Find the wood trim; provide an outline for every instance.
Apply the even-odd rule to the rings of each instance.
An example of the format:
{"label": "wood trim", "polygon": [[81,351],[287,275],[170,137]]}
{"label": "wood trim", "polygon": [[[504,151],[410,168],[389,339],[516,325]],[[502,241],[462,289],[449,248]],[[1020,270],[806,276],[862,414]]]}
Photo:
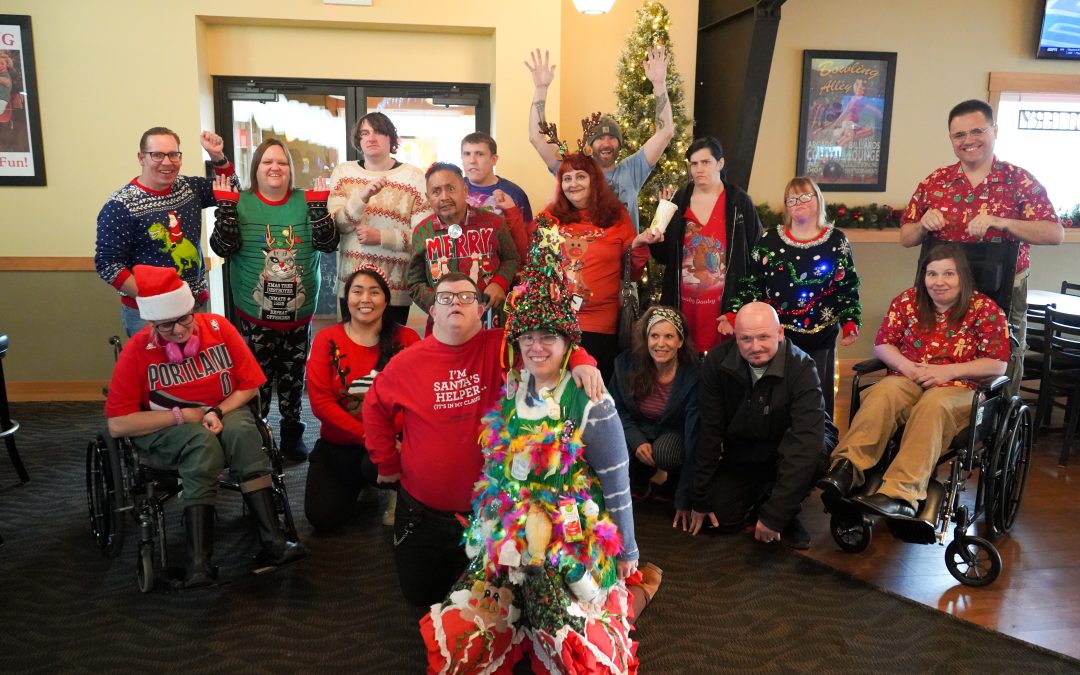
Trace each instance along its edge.
{"label": "wood trim", "polygon": [[1080,75],[1039,73],[1015,73],[991,72],[989,76],[989,83],[988,88],[991,94],[1007,91],[1025,93],[1080,93]]}
{"label": "wood trim", "polygon": [[[874,229],[860,229],[856,228],[843,230],[851,243],[899,243],[899,228],[894,228],[878,230]],[[1064,228],[1064,244],[1070,244],[1080,243],[1080,228]]]}
{"label": "wood trim", "polygon": [[0,271],[95,271],[94,257],[49,257],[27,256],[0,257]]}
{"label": "wood trim", "polygon": [[49,401],[100,401],[104,400],[102,389],[107,385],[107,381],[50,381],[36,382],[28,381],[26,382],[8,382],[7,387],[9,400],[14,402]]}
{"label": "wood trim", "polygon": [[[53,257],[31,256],[0,256],[0,271],[96,271],[93,257]],[[222,258],[215,256],[206,256],[204,261],[207,272],[222,264]]]}

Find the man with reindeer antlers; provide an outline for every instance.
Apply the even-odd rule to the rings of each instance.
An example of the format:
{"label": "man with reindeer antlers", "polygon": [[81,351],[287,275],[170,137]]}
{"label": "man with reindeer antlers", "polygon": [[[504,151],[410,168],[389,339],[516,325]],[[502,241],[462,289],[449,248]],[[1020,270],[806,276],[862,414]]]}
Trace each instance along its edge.
{"label": "man with reindeer antlers", "polygon": [[[654,116],[656,127],[654,134],[634,153],[617,162],[623,142],[622,132],[617,122],[610,115],[601,117],[598,125],[586,139],[591,155],[601,168],[611,188],[626,207],[636,232],[640,232],[638,202],[638,193],[674,135],[674,124],[666,83],[668,53],[662,45],[649,48],[644,68],[645,74],[653,86],[656,102]],[[534,86],[534,94],[529,114],[529,139],[553,175],[560,164],[556,149],[541,132],[541,123],[546,123],[545,109],[548,90],[554,78],[555,66],[549,62],[549,54],[536,49],[525,64],[532,74]]]}

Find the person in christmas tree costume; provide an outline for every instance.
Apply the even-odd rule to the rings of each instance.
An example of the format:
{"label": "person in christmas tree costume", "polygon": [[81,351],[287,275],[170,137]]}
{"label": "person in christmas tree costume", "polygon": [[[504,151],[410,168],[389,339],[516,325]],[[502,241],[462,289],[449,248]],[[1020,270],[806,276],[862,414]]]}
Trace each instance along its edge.
{"label": "person in christmas tree costume", "polygon": [[814,359],[823,390],[826,412],[832,417],[834,405],[835,350],[838,335],[842,332],[840,344],[846,346],[855,343],[861,323],[860,281],[855,269],[851,246],[845,234],[826,221],[824,198],[819,187],[810,177],[795,177],[785,187],[785,210],[782,224],[766,232],[750,253],[750,264],[740,281],[731,312],[720,318],[720,332],[732,333],[735,313],[744,305],[754,301],[763,301],[775,309],[785,330],[785,336]]}
{"label": "person in christmas tree costume", "polygon": [[300,419],[310,335],[310,326],[320,288],[319,252],[336,252],[340,236],[326,208],[329,192],[325,178],[316,177],[312,191],[293,190],[294,176],[290,151],[279,139],[268,138],[257,147],[252,158],[249,189],[241,193],[234,191],[227,178],[219,175],[213,187],[217,202],[216,225],[209,242],[213,252],[230,260],[229,291],[235,311],[237,326],[268,378],[260,389],[261,416],[269,415],[272,391],[276,386],[281,416],[281,450],[292,461],[306,461],[308,452],[302,437],[306,425]]}
{"label": "person in christmas tree costume", "polygon": [[474,488],[472,516],[464,535],[470,565],[443,602],[435,604],[420,623],[428,651],[430,672],[511,672],[515,663],[529,652],[534,673],[590,672],[623,673],[636,671],[635,645],[629,636],[630,601],[625,579],[637,571],[638,556],[630,497],[625,439],[613,400],[607,394],[596,404],[574,384],[566,370],[568,352],[581,338],[572,297],[564,291],[559,222],[545,212],[540,215],[521,284],[508,296],[506,336],[510,361],[519,347],[525,369],[511,372],[502,403],[485,417],[481,441],[485,458],[482,476]]}

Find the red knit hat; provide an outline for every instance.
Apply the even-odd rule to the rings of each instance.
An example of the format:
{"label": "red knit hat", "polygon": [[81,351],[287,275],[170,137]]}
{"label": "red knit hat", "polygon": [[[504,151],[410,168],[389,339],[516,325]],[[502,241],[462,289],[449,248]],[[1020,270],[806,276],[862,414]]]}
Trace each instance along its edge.
{"label": "red knit hat", "polygon": [[145,265],[135,265],[133,272],[138,291],[136,299],[141,318],[147,321],[160,321],[176,319],[190,313],[196,303],[187,283],[182,280],[174,268],[157,267]]}

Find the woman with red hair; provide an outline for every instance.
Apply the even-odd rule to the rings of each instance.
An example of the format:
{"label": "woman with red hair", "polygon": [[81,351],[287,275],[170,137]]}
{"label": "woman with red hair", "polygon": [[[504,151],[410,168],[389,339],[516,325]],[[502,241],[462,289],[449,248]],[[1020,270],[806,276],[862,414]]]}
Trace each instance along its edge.
{"label": "woman with red hair", "polygon": [[[647,230],[637,236],[628,213],[609,186],[600,168],[592,158],[578,152],[563,157],[556,174],[558,183],[554,200],[544,210],[556,219],[563,239],[562,245],[563,263],[569,286],[567,290],[575,296],[582,333],[582,346],[597,360],[599,369],[606,380],[612,374],[614,358],[618,350],[617,333],[620,290],[624,256],[627,250],[632,250],[630,258],[632,278],[639,279],[649,255],[648,245],[661,240],[662,236]],[[535,220],[529,232],[535,229]]]}

